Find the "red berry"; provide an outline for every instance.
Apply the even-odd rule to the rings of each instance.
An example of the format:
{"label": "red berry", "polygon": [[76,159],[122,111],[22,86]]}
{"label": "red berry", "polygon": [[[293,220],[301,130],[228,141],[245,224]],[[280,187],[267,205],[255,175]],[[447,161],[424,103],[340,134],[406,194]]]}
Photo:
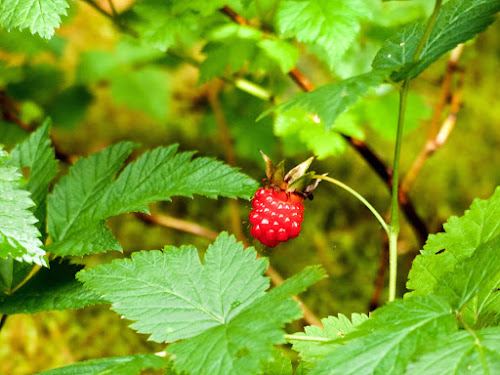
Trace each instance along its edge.
{"label": "red berry", "polygon": [[303,197],[294,193],[288,193],[283,190],[272,188],[260,188],[255,194],[251,203],[253,208],[249,215],[249,219],[252,224],[251,233],[253,237],[257,239],[264,245],[270,247],[274,247],[280,243],[288,240],[297,237],[300,232],[304,208],[303,201]]}

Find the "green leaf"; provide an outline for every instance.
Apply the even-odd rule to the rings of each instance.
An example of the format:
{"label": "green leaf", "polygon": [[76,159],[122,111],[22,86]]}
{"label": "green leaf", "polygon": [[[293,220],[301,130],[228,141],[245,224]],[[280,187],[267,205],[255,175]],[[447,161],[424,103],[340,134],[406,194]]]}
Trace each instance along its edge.
{"label": "green leaf", "polygon": [[446,375],[463,374],[479,375],[486,374],[495,374],[500,373],[500,327],[495,327],[476,331],[473,335],[469,332],[465,331],[458,332],[436,342],[408,366],[406,374]]}
{"label": "green leaf", "polygon": [[0,120],[0,139],[2,140],[2,144],[6,146],[12,146],[12,147],[26,139],[29,134],[24,130],[18,126],[12,123],[3,121]]}
{"label": "green leaf", "polygon": [[103,211],[97,211],[98,217],[108,217],[127,212],[138,211],[147,212],[147,205],[152,202],[162,200],[169,200],[173,196],[184,196],[191,197],[195,194],[205,195],[210,198],[221,196],[232,198],[241,197],[249,199],[257,188],[257,183],[245,175],[219,161],[208,158],[198,158],[191,160],[194,153],[190,152],[175,154],[177,145],[166,147],[161,147],[145,153],[136,161],[128,165],[103,199]]}
{"label": "green leaf", "polygon": [[272,111],[285,112],[293,108],[299,108],[304,110],[312,116],[317,116],[318,120],[324,125],[327,130],[333,127],[338,116],[345,112],[347,108],[356,103],[360,96],[364,95],[369,88],[381,84],[386,75],[384,71],[372,71],[367,73],[323,86],[310,92],[298,94],[281,104],[262,114],[259,118],[263,117]]}
{"label": "green leaf", "polygon": [[31,197],[36,205],[34,213],[38,221],[38,229],[42,234],[42,238],[45,237],[46,200],[51,182],[56,177],[58,169],[58,162],[55,158],[55,152],[49,137],[50,121],[46,120],[42,126],[34,132],[23,142],[19,144],[12,150],[10,159],[7,160],[6,165],[14,166],[21,170],[22,168],[29,167],[30,169],[28,183],[23,187],[31,193]]}
{"label": "green leaf", "polygon": [[276,135],[283,137],[292,137],[306,145],[320,160],[331,155],[338,155],[345,151],[347,144],[341,134],[351,135],[360,138],[364,137],[363,132],[357,127],[355,119],[351,114],[347,113],[340,115],[332,129],[327,130],[321,123],[317,123],[313,117],[302,110],[298,109],[293,109],[284,113],[277,113],[275,118],[274,129]]}
{"label": "green leaf", "polygon": [[456,331],[457,327],[455,316],[452,309],[444,299],[431,295],[401,301],[394,301],[385,306],[374,311],[369,319],[360,325],[357,330],[344,338],[348,342],[335,349],[319,362],[311,374],[318,375],[331,375],[340,374],[344,375],[365,374],[402,374],[410,359],[420,347],[430,340],[434,340]]}
{"label": "green leaf", "polygon": [[50,39],[53,35],[56,28],[58,28],[61,22],[61,17],[67,14],[66,10],[69,6],[65,0],[0,0],[0,25],[9,30],[13,28],[24,29],[29,28],[32,34],[36,33],[45,38]]}
{"label": "green leaf", "polygon": [[69,129],[73,129],[84,120],[87,110],[91,103],[93,98],[87,87],[78,85],[74,85],[67,88],[55,96],[52,102],[47,108],[47,112],[53,121],[54,126]]}
{"label": "green leaf", "polygon": [[282,0],[279,4],[277,15],[277,21],[280,32],[286,35],[294,33],[299,41],[307,43],[312,43],[322,48],[328,57],[328,62],[331,66],[344,54],[355,39],[360,29],[360,19],[367,18],[370,14],[369,9],[364,1],[358,0]]}
{"label": "green leaf", "polygon": [[269,58],[273,60],[278,63],[281,70],[284,74],[288,73],[296,64],[299,57],[299,51],[293,45],[282,40],[264,39],[257,43],[259,48],[263,50]]}
{"label": "green leaf", "polygon": [[42,266],[46,266],[47,264],[44,258],[45,252],[41,247],[42,243],[39,238],[40,234],[36,226],[37,220],[32,212],[31,208],[35,205],[31,198],[29,192],[21,188],[21,176],[15,167],[8,167],[5,163],[9,155],[0,148],[0,257],[5,259],[11,256],[17,260],[31,263],[35,263]]}
{"label": "green leaf", "polygon": [[[214,375],[255,373],[261,362],[271,360],[272,344],[282,343],[284,339],[283,324],[301,315],[296,303],[288,298],[291,294],[300,292],[309,285],[323,277],[324,273],[315,268],[310,268],[269,292],[265,292],[269,285],[268,279],[262,276],[268,265],[266,258],[256,259],[256,251],[252,248],[243,249],[243,245],[223,232],[206,251],[204,266],[200,262],[197,249],[189,245],[180,248],[166,247],[162,252],[154,251],[134,253],[131,259],[114,261],[110,264],[96,267],[79,273],[77,277],[112,303],[112,309],[135,322],[130,326],[142,333],[150,334],[153,341],[171,342],[183,339],[188,340],[168,346],[168,351],[176,356],[175,365],[178,370],[194,374],[209,373]],[[267,311],[274,311],[271,317]]]}
{"label": "green leaf", "polygon": [[432,63],[457,45],[475,37],[479,33],[485,30],[495,20],[494,15],[500,11],[500,0],[451,0],[442,6],[433,29],[416,63],[412,62],[417,46],[423,35],[426,23],[421,21],[410,24],[401,31],[386,41],[375,57],[372,64],[374,69],[390,69],[394,72],[390,77],[395,81],[403,80],[409,77],[414,78]]}
{"label": "green leaf", "polygon": [[[266,294],[232,318],[223,326],[215,327],[193,338],[169,346],[168,351],[176,356],[175,367],[178,371],[183,371],[196,375],[200,375],[208,373],[218,375],[233,374],[237,375],[254,374],[263,362],[267,362],[272,359],[273,344],[281,344],[285,342],[283,328],[284,323],[300,318],[302,313],[295,302],[290,299],[291,295],[299,293],[325,276],[324,271],[317,267],[309,267]],[[210,357],[203,354],[210,353]]]}
{"label": "green leaf", "polygon": [[118,103],[125,105],[130,108],[140,110],[149,114],[158,121],[164,121],[167,117],[168,101],[169,97],[168,92],[168,77],[162,70],[150,67],[139,70],[124,71],[113,75],[111,79],[111,93],[114,100]]}
{"label": "green leaf", "polygon": [[12,30],[8,31],[3,28],[0,32],[0,49],[9,52],[21,53],[31,57],[41,54],[44,52],[48,52],[58,58],[61,58],[64,52],[66,45],[66,40],[58,36],[54,36],[49,40],[44,39],[38,35],[32,34],[27,30],[23,31]]}
{"label": "green leaf", "polygon": [[42,311],[74,309],[79,309],[91,305],[104,302],[92,291],[75,279],[75,274],[83,268],[83,266],[70,264],[67,262],[54,261],[50,263],[50,269],[44,268],[40,270],[25,284],[13,294],[0,296],[0,313],[9,315],[22,313],[23,314],[33,314]]}
{"label": "green leaf", "polygon": [[414,291],[409,295],[420,295],[432,292],[443,279],[443,275],[453,271],[458,263],[471,256],[479,246],[500,234],[500,228],[498,224],[500,219],[500,188],[497,188],[492,196],[487,200],[476,199],[472,204],[469,210],[460,218],[453,216],[443,225],[446,232],[430,235],[422,251],[415,259],[409,274],[409,279],[407,283],[407,288]]}
{"label": "green leaf", "polygon": [[61,179],[48,199],[49,211],[49,232],[54,242],[62,240],[81,229],[86,227],[91,222],[92,214],[96,209],[100,200],[113,183],[115,175],[122,167],[124,161],[130,154],[134,145],[128,141],[109,147],[101,152],[95,153],[86,159],[81,158],[71,168],[69,174]]}
{"label": "green leaf", "polygon": [[273,359],[271,362],[267,362],[263,365],[262,372],[263,375],[293,375],[293,370],[290,358],[285,355],[281,350],[275,348],[273,351]]}
{"label": "green leaf", "polygon": [[169,360],[153,354],[136,354],[136,355],[116,357],[105,358],[74,363],[70,365],[38,373],[38,375],[107,375],[111,374],[116,375],[135,375],[141,373],[141,371],[149,369],[161,369],[169,366]]}
{"label": "green leaf", "polygon": [[[346,316],[339,314],[338,317],[330,316],[321,320],[324,329],[316,326],[308,326],[304,327],[305,333],[299,332],[293,336],[309,336],[325,338],[334,340],[344,336],[349,333],[355,331],[356,327],[369,318],[364,314],[352,314],[350,321]],[[292,349],[298,352],[303,361],[309,364],[314,364],[318,360],[325,357],[329,353],[336,348],[340,346],[341,342],[322,342],[291,340],[293,344]]]}

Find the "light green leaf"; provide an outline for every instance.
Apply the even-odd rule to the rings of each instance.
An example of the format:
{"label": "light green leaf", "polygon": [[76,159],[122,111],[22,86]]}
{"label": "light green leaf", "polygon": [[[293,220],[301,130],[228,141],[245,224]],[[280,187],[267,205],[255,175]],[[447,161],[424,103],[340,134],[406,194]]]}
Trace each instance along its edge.
{"label": "light green leaf", "polygon": [[[321,320],[324,329],[316,326],[308,326],[304,327],[305,333],[300,332],[293,336],[309,336],[325,338],[335,340],[343,337],[349,333],[355,331],[356,327],[369,318],[364,314],[352,314],[350,321],[346,316],[339,314],[338,317],[330,316]],[[291,340],[293,345],[292,349],[298,352],[303,361],[309,364],[314,364],[318,360],[325,357],[329,353],[341,345],[342,341],[332,342],[322,342]]]}
{"label": "light green leaf", "polygon": [[42,126],[34,132],[23,142],[19,144],[12,150],[10,159],[7,160],[6,165],[14,166],[21,170],[24,166],[30,168],[28,183],[23,187],[29,191],[36,206],[34,210],[34,214],[38,221],[37,227],[44,237],[45,232],[46,202],[48,191],[52,180],[56,177],[58,169],[58,162],[55,158],[55,152],[53,148],[49,137],[50,121],[46,120]]}
{"label": "light green leaf", "polygon": [[95,293],[86,287],[80,282],[75,279],[75,274],[84,267],[77,265],[72,265],[67,262],[61,262],[57,261],[50,264],[50,269],[44,268],[39,271],[25,284],[12,295],[0,295],[0,313],[9,315],[22,313],[23,314],[33,314],[42,311],[73,309],[79,309],[87,306],[105,302],[98,297]]}
{"label": "light green leaf", "polygon": [[[208,373],[215,375],[223,375],[227,374],[242,375],[255,374],[257,369],[264,363],[272,359],[273,344],[281,344],[285,342],[283,328],[284,323],[300,318],[302,313],[295,302],[290,299],[291,295],[299,293],[325,276],[324,271],[316,267],[308,267],[300,273],[289,279],[260,298],[233,317],[223,326],[215,327],[193,338],[169,346],[168,351],[176,356],[175,367],[178,371],[184,371],[194,375],[200,375]],[[209,352],[209,356],[204,355]]]}
{"label": "light green leaf", "polygon": [[67,14],[66,10],[69,6],[65,0],[0,0],[0,25],[9,30],[13,28],[24,29],[29,28],[32,34],[37,33],[41,36],[48,39],[53,36],[55,29],[58,28],[61,22],[61,17]]}
{"label": "light green leaf", "polygon": [[467,331],[461,331],[435,342],[421,355],[408,366],[406,374],[421,375],[419,374],[434,375],[444,375],[467,374],[475,375],[492,374],[500,373],[500,327],[494,327],[477,331],[473,334]]}
{"label": "light green leaf", "polygon": [[[283,324],[301,315],[296,303],[288,299],[291,294],[300,292],[307,286],[323,277],[324,273],[316,269],[309,269],[266,294],[270,281],[262,276],[268,265],[264,258],[257,259],[254,248],[243,249],[243,245],[223,232],[208,249],[205,258],[205,265],[201,264],[197,250],[190,245],[179,248],[167,247],[161,252],[157,251],[134,253],[131,260],[116,260],[109,264],[80,272],[77,277],[106,299],[110,300],[115,311],[134,321],[131,327],[142,333],[151,334],[150,340],[161,342],[170,342],[182,339],[188,340],[168,346],[168,351],[176,356],[175,365],[178,370],[194,374],[209,373],[214,375],[255,373],[263,361],[271,360],[272,344],[284,342]],[[267,311],[274,311],[270,317]]]}
{"label": "light green leaf", "polygon": [[412,62],[417,46],[423,35],[426,23],[422,21],[411,23],[400,32],[386,41],[373,60],[372,66],[376,69],[390,69],[395,72],[390,77],[395,81],[405,80],[410,74],[412,78],[418,75],[433,62],[457,45],[475,37],[479,33],[485,30],[495,20],[494,15],[500,11],[500,0],[450,0],[442,6],[434,27],[416,63]]}
{"label": "light green leaf", "polygon": [[292,364],[290,358],[285,355],[281,350],[275,348],[273,351],[273,359],[271,362],[267,362],[263,365],[262,374],[265,375],[293,375],[293,371]]}
{"label": "light green leaf", "polygon": [[360,325],[357,331],[345,336],[346,344],[335,349],[319,362],[311,374],[317,375],[394,374],[402,374],[408,362],[421,345],[432,339],[438,339],[457,330],[457,323],[452,309],[444,299],[431,295],[401,301],[394,301],[385,306],[374,311],[369,319]]}
{"label": "light green leaf", "polygon": [[279,4],[277,15],[278,28],[282,34],[288,35],[292,33],[296,35],[297,39],[302,42],[315,44],[323,49],[328,57],[328,63],[332,66],[336,60],[344,54],[355,39],[360,29],[360,19],[367,18],[370,12],[365,2],[360,0],[282,0]]}
{"label": "light green leaf", "polygon": [[270,59],[274,60],[278,63],[281,70],[284,74],[289,72],[296,64],[299,57],[299,51],[293,45],[282,40],[264,39],[258,42],[258,47],[263,50]]}
{"label": "light green leaf", "polygon": [[386,73],[383,71],[374,71],[323,86],[310,92],[298,94],[281,104],[264,113],[260,118],[273,111],[285,112],[293,108],[299,108],[304,110],[312,116],[316,116],[327,129],[332,129],[338,116],[345,112],[347,108],[355,104],[359,97],[365,94],[370,87],[378,86],[384,80]]}
{"label": "light green leaf", "polygon": [[8,154],[0,148],[0,258],[8,259],[10,255],[17,260],[31,263],[35,263],[42,266],[46,266],[47,262],[44,258],[45,252],[41,247],[42,243],[39,238],[40,234],[36,226],[37,220],[31,210],[34,205],[29,192],[21,188],[21,176],[16,168],[7,166],[5,162],[8,158]]}
{"label": "light green leaf", "polygon": [[114,74],[111,78],[111,93],[113,98],[116,102],[124,105],[132,109],[137,109],[149,114],[158,121],[164,121],[167,117],[168,101],[169,97],[168,92],[168,76],[160,69],[150,67],[139,70],[125,71]]}
{"label": "light green leaf", "polygon": [[113,183],[115,175],[121,168],[125,159],[129,156],[134,146],[131,142],[125,142],[109,147],[101,152],[95,153],[86,159],[81,158],[71,168],[69,174],[61,179],[48,199],[49,209],[49,233],[54,242],[65,239],[72,234],[87,226],[91,222],[92,214],[98,207],[100,200]]}
{"label": "light green leaf", "polygon": [[409,295],[420,295],[429,293],[433,291],[446,273],[451,273],[458,263],[471,256],[478,247],[500,234],[500,188],[497,188],[492,196],[487,200],[476,199],[462,217],[451,217],[444,225],[445,232],[430,235],[421,253],[414,259],[407,284],[407,288],[414,291]]}
{"label": "light green leaf", "polygon": [[79,362],[66,366],[38,373],[38,375],[111,375],[133,375],[140,374],[142,370],[151,369],[161,369],[169,366],[169,360],[153,354],[136,354],[136,355],[117,357],[113,357]]}

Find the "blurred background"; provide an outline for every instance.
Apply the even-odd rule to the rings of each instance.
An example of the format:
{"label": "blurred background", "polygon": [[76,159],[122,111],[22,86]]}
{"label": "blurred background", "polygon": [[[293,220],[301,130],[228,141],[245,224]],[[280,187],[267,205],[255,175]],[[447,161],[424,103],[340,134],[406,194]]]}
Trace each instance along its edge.
{"label": "blurred background", "polygon": [[[62,160],[60,173],[64,175],[73,160],[127,139],[142,144],[136,155],[157,146],[179,143],[181,150],[195,150],[201,155],[228,161],[259,182],[265,177],[264,164],[258,151],[262,150],[276,162],[285,158],[290,168],[312,155],[319,155],[311,169],[337,178],[361,193],[382,213],[389,213],[390,196],[385,184],[342,136],[294,113],[255,120],[264,111],[300,90],[278,65],[253,66],[241,40],[231,40],[235,50],[222,49],[223,53],[234,54],[244,60],[236,70],[219,67],[221,80],[209,68],[220,63],[215,56],[208,66],[206,55],[221,45],[217,30],[233,21],[221,12],[208,16],[178,40],[167,53],[138,42],[124,27],[134,16],[134,2],[115,0],[114,5],[124,23],[115,23],[96,8],[112,14],[109,1],[71,3],[67,16],[50,42],[28,32],[0,30],[0,142],[10,149],[48,116],[52,117],[52,139]],[[445,104],[454,98],[458,111],[456,123],[445,144],[426,160],[407,192],[430,234],[442,230],[442,224],[451,215],[461,216],[475,197],[488,198],[500,183],[499,80],[500,26],[498,22],[477,38],[464,46],[459,57],[444,56],[413,82],[409,99],[402,157],[402,174],[409,170],[426,142],[432,122],[439,128],[451,110],[439,104],[447,70],[452,84],[444,96]],[[314,200],[307,202],[301,235],[294,240],[263,251],[276,271],[285,279],[310,264],[322,264],[330,276],[301,296],[316,317],[369,311],[386,300],[385,273],[386,257],[383,232],[369,211],[345,191],[323,182],[314,193]],[[11,316],[0,334],[0,374],[30,374],[76,361],[119,355],[160,351],[165,348],[126,328],[128,323],[104,305],[78,310]],[[119,216],[108,223],[125,250],[124,254],[109,253],[84,259],[89,266],[142,250],[159,249],[166,245],[194,244],[203,253],[215,233],[225,230],[245,238],[260,251],[263,245],[250,239],[248,217],[251,205],[247,201],[213,200],[197,196],[154,205],[150,211],[168,216],[164,226],[148,222],[132,214]],[[288,41],[300,54],[297,66],[317,86],[369,71],[372,59],[383,41],[407,22],[429,15],[433,1],[385,2],[370,0],[367,4],[372,17],[361,20],[359,32],[342,54],[325,62],[324,52],[311,44]],[[367,143],[389,166],[392,162],[398,103],[397,90],[390,85],[381,85],[339,118],[337,126]],[[399,295],[403,294],[408,270],[423,241],[405,220],[400,238],[400,266]],[[273,32],[273,0],[261,1],[261,8],[236,9],[254,26]],[[250,81],[265,89],[259,97],[235,86]],[[306,322],[300,321],[287,328],[291,331],[300,330]],[[191,223],[200,226],[195,234],[185,232]],[[205,61],[204,74],[200,80],[200,65]],[[270,93],[272,101],[261,98]]]}

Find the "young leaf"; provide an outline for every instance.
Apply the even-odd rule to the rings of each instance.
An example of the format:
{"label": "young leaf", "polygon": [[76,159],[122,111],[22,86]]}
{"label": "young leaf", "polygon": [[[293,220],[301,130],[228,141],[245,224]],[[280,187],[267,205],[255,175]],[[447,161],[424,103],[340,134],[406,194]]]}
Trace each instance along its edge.
{"label": "young leaf", "polygon": [[46,200],[50,184],[57,174],[58,162],[55,158],[55,152],[51,145],[49,137],[50,121],[46,120],[42,126],[34,132],[23,142],[19,144],[12,150],[10,159],[7,160],[6,165],[17,167],[19,169],[26,167],[30,168],[28,183],[23,187],[29,191],[36,206],[34,213],[38,221],[38,228],[43,235],[45,232]]}
{"label": "young leaf", "polygon": [[75,274],[83,268],[83,266],[69,264],[68,262],[61,262],[57,261],[50,264],[50,269],[44,268],[40,270],[25,284],[12,295],[0,295],[0,313],[9,315],[16,314],[32,314],[42,311],[74,309],[79,309],[87,306],[105,302],[101,299],[91,290],[75,279]]}
{"label": "young leaf", "polygon": [[457,332],[444,339],[434,342],[434,344],[415,360],[407,366],[406,374],[419,375],[419,374],[434,375],[477,374],[495,374],[500,373],[500,327],[488,328],[472,333],[467,331]]}
{"label": "young leaf", "polygon": [[468,211],[461,218],[451,217],[444,225],[445,232],[436,234],[430,235],[420,255],[416,257],[411,268],[407,285],[408,289],[413,290],[410,295],[431,293],[435,288],[439,280],[443,280],[443,275],[454,270],[458,263],[471,256],[479,245],[486,242],[500,234],[500,227],[498,223],[500,219],[500,188],[497,188],[494,194],[487,200],[475,200]]}
{"label": "young leaf", "polygon": [[45,38],[50,39],[53,35],[56,28],[58,28],[61,22],[61,17],[67,14],[66,10],[69,6],[65,0],[0,0],[0,25],[9,30],[13,28],[24,29],[29,28],[32,34],[36,33]]}
{"label": "young leaf", "polygon": [[[324,329],[314,326],[308,326],[304,328],[305,333],[300,332],[294,335],[300,340],[300,336],[309,336],[318,337],[335,340],[340,338],[353,331],[362,323],[369,318],[364,314],[352,314],[351,321],[345,316],[339,313],[338,317],[330,316],[321,320]],[[321,342],[292,340],[293,345],[292,349],[298,352],[303,361],[309,364],[314,364],[318,360],[325,357],[329,353],[340,345],[342,342]]]}
{"label": "young leaf", "polygon": [[[333,127],[336,119],[341,114],[358,100],[360,96],[364,95],[369,88],[381,84],[387,73],[379,70],[372,70],[374,71],[323,86],[310,92],[298,94],[278,106],[273,108],[272,111],[277,111],[284,112],[296,107],[303,109],[308,113],[313,116],[317,115],[327,130]],[[267,115],[269,111],[260,116],[261,117]]]}
{"label": "young leaf", "polygon": [[457,330],[457,324],[453,311],[444,299],[431,295],[401,301],[394,301],[372,313],[371,317],[359,326],[358,330],[345,337],[347,343],[335,349],[319,362],[311,374],[318,375],[331,375],[340,374],[344,375],[365,374],[402,374],[407,364],[418,348],[429,340],[436,340]]}
{"label": "young leaf", "polygon": [[140,374],[143,370],[152,369],[161,369],[169,366],[170,361],[166,359],[153,354],[136,354],[136,355],[117,357],[104,358],[80,362],[50,370],[44,371],[37,375],[85,375],[89,374],[96,375],[133,375]]}
{"label": "young leaf", "polygon": [[313,0],[309,1],[299,0],[284,0],[279,3],[277,18],[278,27],[281,33],[287,35],[294,33],[299,41],[307,43],[313,43],[321,47],[327,55],[329,64],[332,65],[349,47],[355,39],[360,27],[359,21],[363,18],[367,18],[370,12],[365,2],[358,0],[338,0],[334,1],[324,0]]}
{"label": "young leaf", "polygon": [[442,6],[433,29],[416,63],[412,62],[417,46],[423,35],[425,27],[425,21],[414,22],[386,41],[375,57],[372,64],[374,69],[390,69],[394,72],[390,77],[395,81],[405,80],[411,73],[411,79],[419,74],[433,62],[457,45],[475,37],[479,33],[485,30],[495,20],[494,15],[500,11],[500,0],[451,0]]}
{"label": "young leaf", "polygon": [[[285,322],[300,316],[300,311],[295,303],[288,298],[324,276],[318,269],[310,269],[284,283],[282,287],[265,294],[269,281],[262,276],[268,264],[265,259],[257,259],[254,248],[243,249],[243,245],[223,232],[208,249],[205,258],[205,266],[200,263],[197,250],[191,246],[184,246],[180,248],[166,247],[163,252],[157,251],[134,253],[131,260],[115,260],[110,264],[96,267],[79,273],[78,278],[105,298],[111,301],[113,310],[136,322],[130,326],[142,333],[150,334],[150,340],[161,342],[171,342],[187,338],[184,342],[168,346],[168,351],[176,356],[175,366],[179,370],[194,374],[208,373],[216,375],[254,373],[262,361],[271,360],[272,345],[284,341],[282,327]],[[268,312],[273,311],[272,317]]]}
{"label": "young leaf", "polygon": [[29,192],[21,188],[21,176],[15,167],[8,167],[5,163],[9,155],[0,148],[0,258],[6,259],[10,256],[17,260],[44,266],[48,265],[44,259],[45,251],[41,248],[40,233],[36,227],[37,220],[30,209],[35,205],[31,198]]}

